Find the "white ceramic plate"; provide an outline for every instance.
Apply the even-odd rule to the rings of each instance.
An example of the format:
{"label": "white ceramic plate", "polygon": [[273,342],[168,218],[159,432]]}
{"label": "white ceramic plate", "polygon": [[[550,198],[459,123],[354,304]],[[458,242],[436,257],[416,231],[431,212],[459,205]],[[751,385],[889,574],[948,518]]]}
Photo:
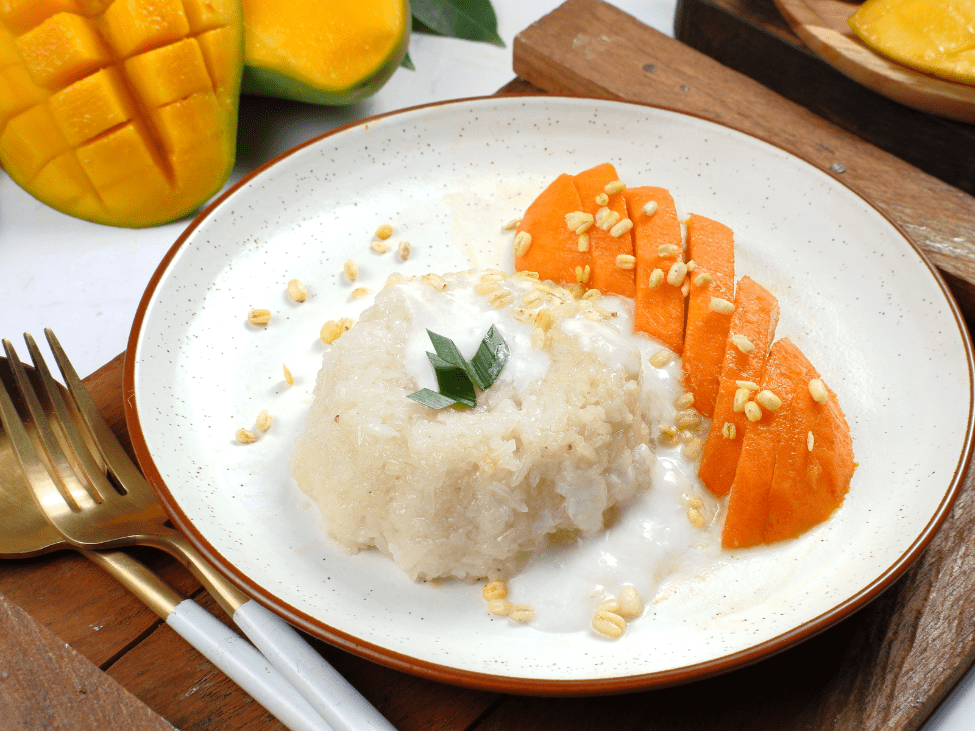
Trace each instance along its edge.
{"label": "white ceramic plate", "polygon": [[[825,173],[776,147],[718,125],[670,111],[621,103],[563,98],[486,98],[418,108],[352,125],[291,151],[232,189],[194,222],[161,264],[140,305],[126,359],[129,428],[141,463],[177,526],[232,579],[301,628],[352,651],[403,670],[456,683],[523,693],[604,693],[687,681],[756,660],[820,631],[876,596],[919,554],[949,509],[971,449],[972,362],[964,326],[941,280],[901,233],[869,204]],[[847,501],[831,520],[795,541],[732,553],[670,585],[620,642],[603,641],[588,631],[550,632],[490,619],[475,587],[458,583],[415,584],[376,551],[345,557],[320,530],[320,514],[289,477],[288,458],[307,409],[324,346],[317,337],[322,322],[362,310],[368,299],[351,302],[352,286],[379,288],[390,271],[413,274],[493,265],[511,269],[511,233],[502,231],[554,176],[609,160],[629,184],[668,186],[682,209],[723,221],[737,232],[737,276],[748,274],[776,294],[783,310],[777,333],[799,344],[838,395],[850,421],[858,466]],[[387,221],[413,248],[408,262],[369,251],[374,230]],[[276,423],[255,445],[238,445],[233,434],[264,409],[271,411]],[[289,300],[285,284],[295,276],[307,283],[311,296],[301,305]],[[274,311],[268,328],[249,326],[245,314],[258,306]],[[359,262],[359,280],[351,286],[340,273],[349,257]],[[283,382],[282,363],[296,375],[293,388]]]}

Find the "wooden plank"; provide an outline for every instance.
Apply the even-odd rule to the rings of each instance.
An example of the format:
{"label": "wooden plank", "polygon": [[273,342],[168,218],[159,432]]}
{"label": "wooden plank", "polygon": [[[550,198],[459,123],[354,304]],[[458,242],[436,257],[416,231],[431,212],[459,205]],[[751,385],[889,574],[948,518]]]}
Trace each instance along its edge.
{"label": "wooden plank", "polygon": [[959,151],[975,149],[975,125],[952,121],[910,108],[889,99],[849,78],[808,49],[777,10],[773,0],[678,0],[675,33],[677,39],[751,78],[863,139],[939,179],[969,193],[975,193],[975,158]]}
{"label": "wooden plank", "polygon": [[[137,698],[103,673],[94,665],[37,622],[8,598],[0,593],[0,645],[3,649],[3,660],[0,666],[0,725],[9,729],[44,729],[69,728],[78,731],[102,731],[106,729],[127,729],[133,731],[171,731],[172,727]],[[23,703],[24,698],[31,698],[33,702]]]}

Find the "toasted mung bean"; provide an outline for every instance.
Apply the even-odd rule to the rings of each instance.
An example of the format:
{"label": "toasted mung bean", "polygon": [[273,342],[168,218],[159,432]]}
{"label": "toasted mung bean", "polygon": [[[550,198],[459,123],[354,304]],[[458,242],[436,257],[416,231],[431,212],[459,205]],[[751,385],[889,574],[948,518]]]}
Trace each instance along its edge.
{"label": "toasted mung bean", "polygon": [[595,611],[607,611],[622,616],[620,613],[621,607],[619,600],[613,596],[601,602],[597,607]]}
{"label": "toasted mung bean", "polygon": [[522,297],[522,304],[528,307],[532,307],[538,305],[543,299],[543,295],[537,291],[533,290],[525,293]]}
{"label": "toasted mung bean", "polygon": [[619,254],[616,258],[616,267],[625,270],[631,270],[635,268],[635,263],[636,259],[633,255],[625,254]]}
{"label": "toasted mung bean", "polygon": [[588,289],[584,295],[583,294],[583,299],[589,301],[598,301],[602,297],[602,293],[597,289]]}
{"label": "toasted mung bean", "polygon": [[611,195],[623,192],[626,188],[626,186],[622,181],[618,180],[614,180],[604,186],[604,190],[607,194]]}
{"label": "toasted mung bean", "polygon": [[668,284],[677,287],[681,286],[686,276],[686,264],[683,262],[675,262],[670,268],[667,274],[667,280]]}
{"label": "toasted mung bean", "polygon": [[621,217],[619,213],[604,206],[605,207],[599,209],[595,215],[595,225],[601,229],[607,231],[619,221]]}
{"label": "toasted mung bean", "polygon": [[660,425],[658,433],[658,442],[667,446],[671,446],[676,445],[679,441],[679,432],[676,426],[666,425]]}
{"label": "toasted mung bean", "polygon": [[825,403],[828,399],[828,392],[824,383],[821,379],[816,378],[809,381],[808,388],[810,394],[816,403]]}
{"label": "toasted mung bean", "polygon": [[755,350],[755,346],[746,336],[739,334],[733,334],[730,339],[733,344],[744,354],[749,354]]}
{"label": "toasted mung bean", "polygon": [[679,253],[680,249],[676,245],[672,244],[663,244],[658,247],[658,255],[662,257],[666,257],[675,256]]}
{"label": "toasted mung bean", "polygon": [[684,392],[674,400],[674,405],[679,410],[684,409],[688,409],[694,404],[694,394],[689,392]]}
{"label": "toasted mung bean", "polygon": [[398,272],[394,272],[389,275],[385,284],[383,288],[393,285],[406,281],[406,277]]}
{"label": "toasted mung bean", "polygon": [[288,293],[292,300],[298,302],[304,302],[307,297],[307,289],[303,283],[298,279],[291,279],[288,283],[287,287]]}
{"label": "toasted mung bean", "polygon": [[286,364],[282,364],[282,370],[285,381],[289,386],[295,384],[295,380],[290,370]]}
{"label": "toasted mung bean", "polygon": [[352,259],[348,259],[345,263],[343,267],[344,274],[349,281],[354,281],[357,279],[359,270],[357,262]]}
{"label": "toasted mung bean", "polygon": [[701,425],[703,418],[700,413],[693,409],[685,409],[678,411],[675,415],[675,421],[678,428],[685,429],[693,429]]}
{"label": "toasted mung bean", "polygon": [[540,328],[544,331],[549,330],[554,325],[555,319],[553,311],[549,308],[542,308],[536,313],[534,322],[535,326]]}
{"label": "toasted mung bean", "polygon": [[706,285],[713,281],[713,276],[708,272],[703,272],[695,277],[693,281],[694,285],[698,287],[701,287]]}
{"label": "toasted mung bean", "polygon": [[521,219],[514,219],[506,223],[502,228],[502,230],[507,231],[513,230],[517,228],[520,223]]}
{"label": "toasted mung bean", "polygon": [[273,416],[272,418],[266,409],[258,414],[255,425],[260,431],[266,431],[273,425]]}
{"label": "toasted mung bean", "polygon": [[503,598],[489,600],[487,603],[487,609],[490,614],[496,616],[509,616],[513,608],[511,602]]}
{"label": "toasted mung bean", "polygon": [[428,273],[422,277],[421,281],[428,284],[436,290],[439,291],[443,291],[447,289],[447,284],[440,275],[433,273]]}
{"label": "toasted mung bean", "polygon": [[235,437],[238,442],[245,444],[253,443],[258,440],[258,436],[253,432],[249,430],[241,428],[235,432]]}
{"label": "toasted mung bean", "polygon": [[703,516],[699,510],[695,508],[688,508],[687,515],[692,525],[698,528],[702,528],[707,524]]}
{"label": "toasted mung bean", "polygon": [[516,236],[514,240],[514,252],[516,256],[524,256],[530,248],[532,241],[531,234],[526,231],[521,231]]}
{"label": "toasted mung bean", "polygon": [[496,281],[489,281],[485,282],[483,281],[475,286],[475,292],[480,295],[486,296],[501,289],[501,285]]}
{"label": "toasted mung bean", "polygon": [[600,634],[613,639],[619,638],[623,635],[626,625],[626,621],[620,616],[612,612],[605,610],[597,610],[594,615],[591,623],[593,630]]}
{"label": "toasted mung bean", "polygon": [[330,320],[323,325],[320,331],[320,338],[324,343],[329,344],[339,337],[343,332],[338,322]]}
{"label": "toasted mung bean", "polygon": [[579,234],[577,247],[579,252],[585,252],[589,251],[590,245],[590,239],[589,234],[585,233]]}
{"label": "toasted mung bean", "polygon": [[508,616],[513,621],[524,624],[532,621],[535,617],[535,610],[531,607],[527,605],[513,605],[511,611]]}
{"label": "toasted mung bean", "polygon": [[782,402],[780,398],[770,390],[762,390],[756,395],[755,399],[761,406],[770,411],[773,412],[777,411],[781,406]]}
{"label": "toasted mung bean", "polygon": [[411,253],[411,244],[407,241],[403,241],[398,244],[397,250],[397,254],[401,261],[405,261],[408,259]]}
{"label": "toasted mung bean", "polygon": [[373,251],[379,254],[385,254],[389,250],[389,246],[385,242],[380,240],[375,241],[371,242],[370,247]]}
{"label": "toasted mung bean", "polygon": [[644,609],[644,604],[639,594],[635,588],[631,586],[625,586],[621,591],[619,597],[619,602],[620,610],[617,614],[627,620],[635,619],[641,615]]}
{"label": "toasted mung bean", "polygon": [[705,441],[697,437],[694,437],[684,444],[681,452],[683,457],[689,460],[697,459],[703,451]]}
{"label": "toasted mung bean", "polygon": [[655,200],[651,200],[644,205],[642,210],[645,215],[650,216],[654,215],[658,209],[658,204]]}
{"label": "toasted mung bean", "polygon": [[758,384],[752,381],[744,380],[736,380],[736,385],[738,388],[742,388],[746,389],[750,391],[758,391],[760,388]]}
{"label": "toasted mung bean", "polygon": [[574,211],[566,214],[564,218],[569,229],[579,234],[585,232],[594,222],[594,214],[578,211]]}
{"label": "toasted mung bean", "polygon": [[649,361],[652,366],[659,368],[663,367],[670,363],[674,356],[674,355],[671,351],[664,349],[659,350],[651,356]]}
{"label": "toasted mung bean", "polygon": [[697,434],[693,430],[687,429],[680,429],[679,432],[679,439],[683,444],[687,444],[697,438]]}
{"label": "toasted mung bean", "polygon": [[734,304],[725,299],[717,297],[712,297],[709,304],[710,309],[718,314],[731,315],[734,311]]}
{"label": "toasted mung bean", "polygon": [[597,205],[602,206],[606,206],[609,201],[609,197],[604,193],[600,193],[595,196],[594,200]]}
{"label": "toasted mung bean", "polygon": [[271,320],[272,314],[269,309],[257,308],[259,309],[252,309],[248,314],[248,320],[251,324],[260,325],[265,325]]}
{"label": "toasted mung bean", "polygon": [[610,235],[617,238],[630,231],[633,227],[632,221],[628,218],[623,218],[610,228]]}
{"label": "toasted mung bean", "polygon": [[368,295],[370,291],[368,287],[358,287],[353,290],[350,297],[354,300],[359,299]]}
{"label": "toasted mung bean", "polygon": [[808,431],[807,434],[806,445],[808,451],[812,451],[814,447],[815,441],[814,435],[812,431]]}
{"label": "toasted mung bean", "polygon": [[686,262],[686,264],[688,273],[692,273],[697,270],[697,265],[695,260],[690,260]]}
{"label": "toasted mung bean", "polygon": [[651,273],[648,280],[648,285],[650,289],[658,289],[664,280],[664,274],[662,270],[656,267]]}
{"label": "toasted mung bean", "polygon": [[495,599],[502,599],[506,597],[508,592],[508,587],[504,581],[493,581],[486,584],[482,589],[482,595],[485,600],[488,601]]}
{"label": "toasted mung bean", "polygon": [[578,283],[584,284],[588,282],[591,276],[591,268],[588,264],[583,267],[579,266],[575,268],[575,276]]}
{"label": "toasted mung bean", "polygon": [[756,422],[760,420],[762,416],[762,412],[759,404],[753,401],[750,401],[745,404],[744,411],[745,416],[752,422]]}
{"label": "toasted mung bean", "polygon": [[742,388],[740,387],[736,389],[733,400],[733,411],[737,413],[743,412],[752,392],[747,388]]}
{"label": "toasted mung bean", "polygon": [[523,270],[515,273],[511,276],[528,280],[533,280],[537,281],[539,278],[538,272],[531,271],[527,270]]}
{"label": "toasted mung bean", "polygon": [[499,289],[499,290],[491,293],[487,298],[492,307],[496,309],[499,309],[513,303],[514,299],[514,294],[510,291],[506,289]]}
{"label": "toasted mung bean", "polygon": [[690,281],[688,277],[685,277],[681,284],[680,288],[682,296],[686,298],[688,296],[690,287]]}
{"label": "toasted mung bean", "polygon": [[383,240],[390,238],[393,232],[393,227],[389,224],[381,224],[377,229],[375,233],[376,238]]}
{"label": "toasted mung bean", "polygon": [[725,422],[722,427],[721,432],[722,436],[727,439],[734,439],[736,435],[736,428],[734,424],[730,422]]}

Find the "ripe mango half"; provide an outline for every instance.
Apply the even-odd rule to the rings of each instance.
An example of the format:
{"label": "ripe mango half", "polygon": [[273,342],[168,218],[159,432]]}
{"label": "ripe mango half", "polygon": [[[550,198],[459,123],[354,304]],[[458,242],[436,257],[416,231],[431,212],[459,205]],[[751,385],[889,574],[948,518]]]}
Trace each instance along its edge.
{"label": "ripe mango half", "polygon": [[133,227],[154,226],[190,213],[216,192],[229,177],[235,155],[238,96],[243,58],[243,24],[237,0],[1,0],[0,5],[0,161],[9,175],[36,198],[70,215],[105,224]]}
{"label": "ripe mango half", "polygon": [[347,105],[369,97],[385,84],[402,62],[407,50],[411,29],[411,12],[409,0],[373,0],[351,4],[344,0],[242,0],[245,29],[245,64],[242,86],[242,93],[276,97],[324,105]]}
{"label": "ripe mango half", "polygon": [[893,60],[917,70],[954,81],[975,85],[975,0],[868,0],[848,19],[852,30],[870,47]]}

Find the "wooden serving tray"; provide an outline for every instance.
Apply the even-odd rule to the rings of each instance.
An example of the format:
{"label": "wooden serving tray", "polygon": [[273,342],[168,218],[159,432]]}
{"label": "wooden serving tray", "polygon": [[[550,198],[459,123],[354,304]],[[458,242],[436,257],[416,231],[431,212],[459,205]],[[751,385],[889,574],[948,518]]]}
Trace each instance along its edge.
{"label": "wooden serving tray", "polygon": [[842,73],[866,87],[909,107],[966,123],[975,123],[975,86],[950,81],[921,73],[883,57],[864,44],[850,29],[847,20],[859,7],[859,3],[845,0],[775,0],[776,6],[798,36],[811,51]]}

